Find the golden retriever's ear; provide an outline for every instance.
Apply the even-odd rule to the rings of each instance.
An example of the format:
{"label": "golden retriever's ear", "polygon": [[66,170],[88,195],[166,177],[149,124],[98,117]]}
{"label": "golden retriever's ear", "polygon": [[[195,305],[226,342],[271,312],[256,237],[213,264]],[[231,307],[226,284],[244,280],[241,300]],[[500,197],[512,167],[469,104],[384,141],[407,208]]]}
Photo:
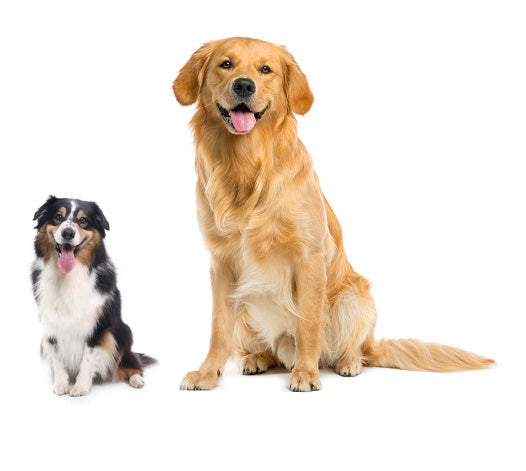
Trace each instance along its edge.
{"label": "golden retriever's ear", "polygon": [[215,46],[215,42],[210,42],[205,44],[195,52],[179,72],[178,76],[173,83],[173,88],[177,101],[184,106],[190,105],[196,102],[203,80],[206,66]]}
{"label": "golden retriever's ear", "polygon": [[306,114],[310,109],[313,103],[314,98],[309,86],[308,81],[305,75],[301,70],[294,58],[285,48],[283,48],[284,66],[284,82],[285,90],[290,108],[294,113],[302,115]]}

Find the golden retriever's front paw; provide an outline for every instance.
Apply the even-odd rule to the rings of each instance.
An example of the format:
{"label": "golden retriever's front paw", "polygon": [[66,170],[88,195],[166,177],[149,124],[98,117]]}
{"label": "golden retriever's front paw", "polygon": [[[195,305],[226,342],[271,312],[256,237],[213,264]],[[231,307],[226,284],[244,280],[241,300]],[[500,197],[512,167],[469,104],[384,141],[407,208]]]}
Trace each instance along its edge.
{"label": "golden retriever's front paw", "polygon": [[180,387],[181,390],[211,390],[217,385],[221,372],[220,370],[211,372],[198,370],[196,371],[192,371],[186,374],[186,375],[181,382]]}
{"label": "golden retriever's front paw", "polygon": [[305,392],[316,391],[321,389],[321,383],[319,379],[318,371],[304,371],[294,370],[291,375],[289,390],[296,392]]}

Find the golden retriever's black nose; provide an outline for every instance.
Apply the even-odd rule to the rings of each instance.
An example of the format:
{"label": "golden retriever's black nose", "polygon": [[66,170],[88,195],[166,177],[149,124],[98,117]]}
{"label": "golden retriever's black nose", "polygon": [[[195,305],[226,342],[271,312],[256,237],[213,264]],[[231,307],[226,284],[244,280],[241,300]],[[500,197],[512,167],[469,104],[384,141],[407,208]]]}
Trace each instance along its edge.
{"label": "golden retriever's black nose", "polygon": [[75,236],[75,232],[73,229],[69,228],[65,228],[62,232],[61,234],[63,239],[68,241],[72,240]]}
{"label": "golden retriever's black nose", "polygon": [[234,93],[241,98],[245,98],[249,97],[255,93],[256,86],[253,80],[246,78],[238,78],[233,82],[232,89]]}

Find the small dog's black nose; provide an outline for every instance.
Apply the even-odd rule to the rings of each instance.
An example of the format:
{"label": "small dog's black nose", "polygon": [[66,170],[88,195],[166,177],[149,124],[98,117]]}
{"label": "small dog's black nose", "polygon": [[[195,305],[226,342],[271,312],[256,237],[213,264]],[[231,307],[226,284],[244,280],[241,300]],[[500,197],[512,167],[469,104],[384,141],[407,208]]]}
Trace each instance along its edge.
{"label": "small dog's black nose", "polygon": [[65,228],[62,232],[62,237],[64,240],[71,241],[75,236],[75,232],[73,229],[69,228]]}
{"label": "small dog's black nose", "polygon": [[234,93],[240,97],[245,98],[249,97],[254,94],[256,90],[256,86],[253,80],[246,78],[239,78],[234,81],[232,87]]}

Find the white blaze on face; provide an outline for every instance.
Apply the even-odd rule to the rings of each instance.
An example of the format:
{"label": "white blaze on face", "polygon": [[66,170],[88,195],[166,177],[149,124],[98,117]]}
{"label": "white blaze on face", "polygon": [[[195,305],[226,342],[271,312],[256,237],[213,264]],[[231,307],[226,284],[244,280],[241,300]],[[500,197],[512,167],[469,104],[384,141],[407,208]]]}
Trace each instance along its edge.
{"label": "white blaze on face", "polygon": [[[58,267],[64,274],[68,274],[74,269],[76,264],[75,257],[75,250],[76,246],[80,245],[82,241],[82,238],[78,230],[78,227],[74,224],[73,219],[75,213],[76,205],[72,202],[71,210],[67,219],[59,225],[53,236],[56,243],[60,245],[59,252],[59,258],[57,262]],[[73,231],[74,235],[73,238],[64,238],[63,234],[65,230]]]}
{"label": "white blaze on face", "polygon": [[[56,243],[61,244],[59,245],[65,244],[69,244],[73,246],[79,245],[82,241],[81,236],[75,224],[68,218],[66,221],[62,222],[53,235]],[[63,239],[62,232],[68,228],[72,230],[76,233],[75,234],[74,238],[70,240]]]}

